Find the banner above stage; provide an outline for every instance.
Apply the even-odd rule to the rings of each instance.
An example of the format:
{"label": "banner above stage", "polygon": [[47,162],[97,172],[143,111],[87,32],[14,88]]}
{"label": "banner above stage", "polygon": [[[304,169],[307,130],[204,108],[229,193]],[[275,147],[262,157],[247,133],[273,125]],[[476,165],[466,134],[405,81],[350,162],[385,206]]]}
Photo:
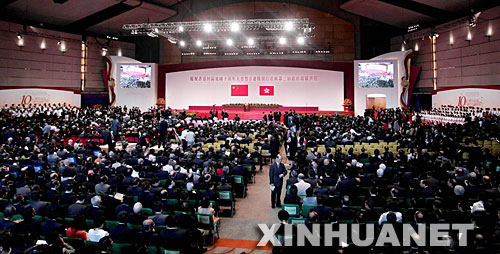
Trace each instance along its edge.
{"label": "banner above stage", "polygon": [[258,66],[211,68],[167,73],[165,77],[166,105],[172,108],[180,109],[194,106],[221,105],[231,103],[237,103],[244,104],[249,103],[278,104],[286,106],[303,107],[318,107],[322,110],[343,110],[344,90],[344,72],[292,67]]}
{"label": "banner above stage", "polygon": [[320,81],[320,76],[316,75],[281,75],[246,75],[242,76],[236,75],[205,75],[189,76],[189,81],[192,82],[252,82],[294,82],[316,82]]}

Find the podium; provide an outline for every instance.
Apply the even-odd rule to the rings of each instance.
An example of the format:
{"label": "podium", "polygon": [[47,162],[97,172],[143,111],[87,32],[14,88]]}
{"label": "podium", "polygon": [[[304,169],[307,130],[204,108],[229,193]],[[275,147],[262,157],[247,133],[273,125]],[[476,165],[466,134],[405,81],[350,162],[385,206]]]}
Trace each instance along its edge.
{"label": "podium", "polygon": [[249,112],[250,110],[250,104],[244,104],[244,112]]}

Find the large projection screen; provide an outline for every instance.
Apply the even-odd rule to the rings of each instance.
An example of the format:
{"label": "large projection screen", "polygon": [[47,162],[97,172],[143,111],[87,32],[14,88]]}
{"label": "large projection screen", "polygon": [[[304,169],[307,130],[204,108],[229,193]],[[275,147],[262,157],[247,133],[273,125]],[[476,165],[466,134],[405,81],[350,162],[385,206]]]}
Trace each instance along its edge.
{"label": "large projection screen", "polygon": [[399,85],[398,66],[398,59],[383,59],[381,60],[364,60],[354,61],[354,85],[355,103],[354,107],[355,115],[363,115],[367,106],[367,96],[379,95],[386,98],[386,108],[396,108],[400,106],[398,89]]}
{"label": "large projection screen", "polygon": [[157,97],[156,96],[157,92],[156,83],[157,83],[156,76],[156,64],[152,63],[120,63],[116,69],[117,75],[115,91],[116,95],[116,106],[138,107],[143,111],[155,105]]}
{"label": "large projection screen", "polygon": [[[276,103],[284,106],[317,107],[321,110],[341,111],[344,97],[344,72],[302,68],[284,67],[250,66],[244,67],[230,67],[174,72],[166,74],[166,104],[172,108],[182,109],[191,106],[197,106],[220,105],[230,103]],[[231,96],[231,87],[245,87],[248,86],[248,96]],[[269,96],[262,94],[266,91],[272,91],[273,95]]]}

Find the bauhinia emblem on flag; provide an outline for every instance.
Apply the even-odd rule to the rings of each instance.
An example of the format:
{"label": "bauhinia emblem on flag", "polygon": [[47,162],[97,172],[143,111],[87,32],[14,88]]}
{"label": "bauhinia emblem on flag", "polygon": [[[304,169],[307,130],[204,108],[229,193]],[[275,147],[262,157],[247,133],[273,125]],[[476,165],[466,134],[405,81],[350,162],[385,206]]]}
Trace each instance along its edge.
{"label": "bauhinia emblem on flag", "polygon": [[260,96],[274,96],[274,86],[260,86],[259,93]]}
{"label": "bauhinia emblem on flag", "polygon": [[231,85],[231,96],[248,96],[248,85],[233,85],[235,84]]}

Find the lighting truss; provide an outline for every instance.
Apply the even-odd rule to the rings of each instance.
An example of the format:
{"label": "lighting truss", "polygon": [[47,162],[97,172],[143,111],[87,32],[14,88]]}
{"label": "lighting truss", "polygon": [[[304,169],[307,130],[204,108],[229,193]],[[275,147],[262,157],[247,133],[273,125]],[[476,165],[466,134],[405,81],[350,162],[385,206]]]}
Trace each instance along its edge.
{"label": "lighting truss", "polygon": [[312,31],[315,27],[314,24],[310,23],[308,18],[304,18],[300,19],[260,19],[238,20],[197,21],[185,22],[148,23],[134,24],[126,24],[121,28],[128,31],[133,35],[146,35],[154,37],[153,35],[159,35],[167,38],[171,43],[177,43],[179,34],[187,32],[199,32],[204,31],[205,25],[210,24],[212,33],[223,32],[232,32],[231,28],[232,24],[238,24],[239,31],[286,31],[298,33],[302,36],[306,38],[313,36]]}

